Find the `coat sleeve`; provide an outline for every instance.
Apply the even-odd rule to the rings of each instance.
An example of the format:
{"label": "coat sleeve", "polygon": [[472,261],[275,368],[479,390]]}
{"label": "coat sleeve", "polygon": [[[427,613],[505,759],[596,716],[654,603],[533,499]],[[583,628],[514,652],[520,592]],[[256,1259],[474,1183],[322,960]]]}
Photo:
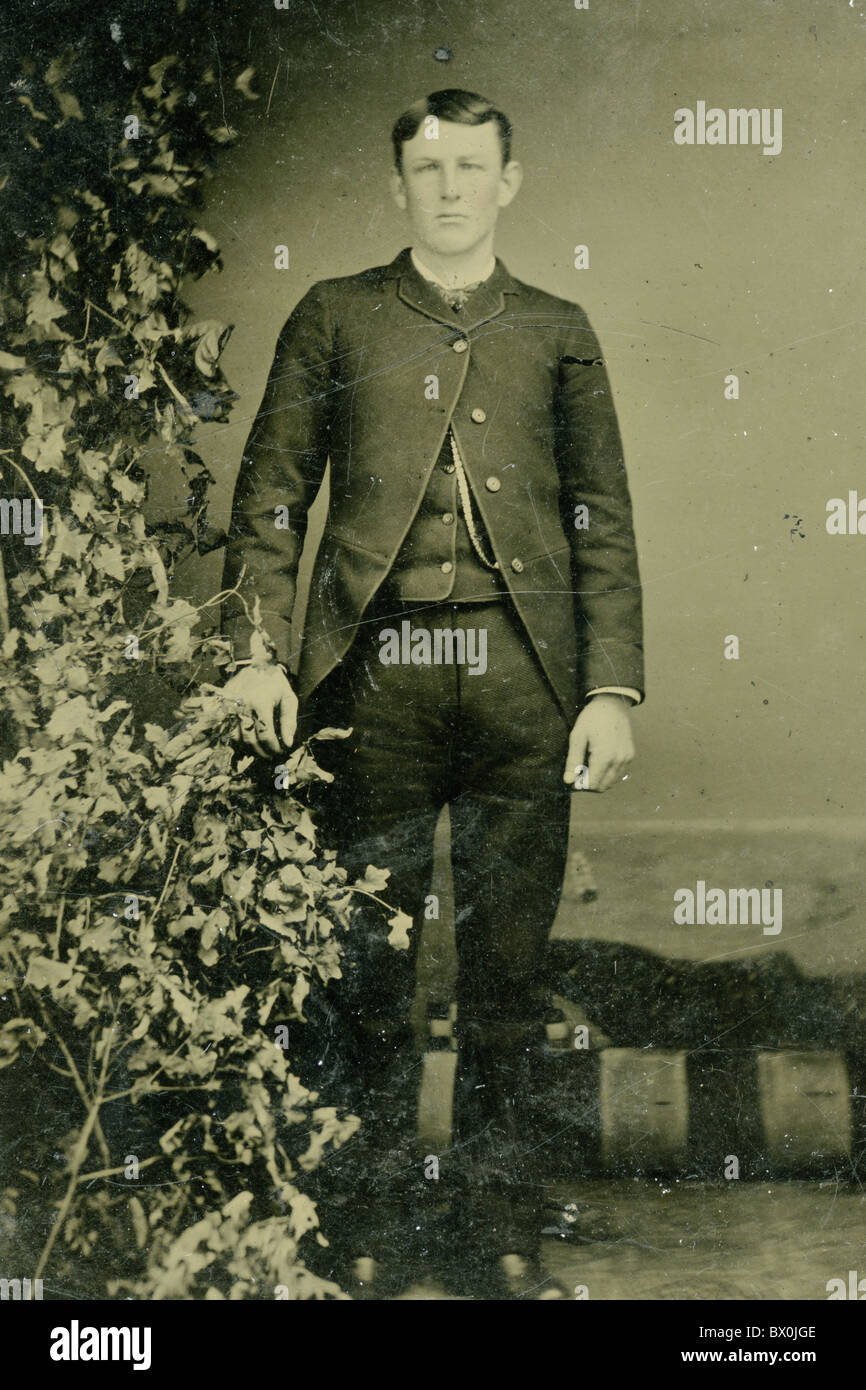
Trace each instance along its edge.
{"label": "coat sleeve", "polygon": [[[566,527],[571,540],[576,591],[579,660],[578,673],[581,701],[589,690],[604,686],[631,687],[644,694],[642,599],[630,495],[619,428],[600,345],[585,316],[574,306],[572,323],[560,341],[556,414],[556,450],[562,485]],[[576,506],[587,507],[586,527],[575,528]]]}
{"label": "coat sleeve", "polygon": [[[239,593],[252,610],[253,599],[259,597],[263,624],[275,646],[278,660],[288,662],[291,643],[291,616],[295,598],[298,567],[307,528],[307,513],[321,485],[328,456],[330,402],[334,391],[332,333],[324,284],[313,285],[296,307],[281,331],[263,399],[246,444],[234,493],[223,577],[224,590],[239,585]],[[240,599],[232,595],[224,604],[222,631],[231,639],[236,659],[248,656],[251,627]]]}

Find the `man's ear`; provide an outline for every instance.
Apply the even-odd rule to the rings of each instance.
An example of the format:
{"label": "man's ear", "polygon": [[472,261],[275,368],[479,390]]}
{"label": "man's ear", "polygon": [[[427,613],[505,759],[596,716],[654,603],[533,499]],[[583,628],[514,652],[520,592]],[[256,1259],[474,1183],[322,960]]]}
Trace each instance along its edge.
{"label": "man's ear", "polygon": [[523,178],[523,167],[517,160],[512,160],[504,167],[500,180],[499,189],[497,195],[497,206],[502,207],[509,205],[520,189]]}
{"label": "man's ear", "polygon": [[391,172],[390,179],[390,183],[392,195],[397,206],[404,212],[407,207],[407,197],[404,180],[399,171],[394,167]]}

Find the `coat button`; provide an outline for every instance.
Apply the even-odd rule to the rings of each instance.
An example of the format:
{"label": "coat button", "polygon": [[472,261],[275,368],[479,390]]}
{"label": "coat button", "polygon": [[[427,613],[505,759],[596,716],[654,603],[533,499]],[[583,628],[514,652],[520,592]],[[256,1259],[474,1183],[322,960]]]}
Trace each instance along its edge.
{"label": "coat button", "polygon": [[469,345],[467,340],[464,338],[459,338],[452,344],[454,352],[461,353],[466,351]]}
{"label": "coat button", "polygon": [[446,512],[442,514],[442,522],[447,525],[450,525],[454,520],[454,514],[451,512]]}
{"label": "coat button", "polygon": [[486,479],[485,484],[486,488],[491,492],[498,492],[501,487],[501,480],[495,476],[491,476]]}
{"label": "coat button", "polygon": [[445,574],[449,574],[453,569],[453,565],[451,561],[445,561],[440,565],[441,572]]}
{"label": "coat button", "polygon": [[471,412],[471,419],[476,423],[482,423],[486,421],[486,413],[482,408],[476,407]]}
{"label": "coat button", "polygon": [[511,567],[514,572],[518,573],[522,573],[524,569],[524,564],[518,557],[511,560]]}

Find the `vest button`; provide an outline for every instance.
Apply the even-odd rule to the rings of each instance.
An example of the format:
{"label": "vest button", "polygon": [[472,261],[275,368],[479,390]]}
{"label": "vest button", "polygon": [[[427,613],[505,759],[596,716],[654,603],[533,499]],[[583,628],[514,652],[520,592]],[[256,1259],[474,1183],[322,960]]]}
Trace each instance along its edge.
{"label": "vest button", "polygon": [[524,564],[518,557],[511,560],[511,568],[516,573],[522,573],[524,569]]}
{"label": "vest button", "polygon": [[446,512],[442,514],[442,522],[447,525],[450,525],[454,520],[454,514],[450,512]]}
{"label": "vest button", "polygon": [[452,561],[446,561],[441,564],[440,569],[442,573],[447,574],[451,573],[453,566]]}
{"label": "vest button", "polygon": [[491,476],[486,479],[485,484],[486,488],[491,492],[498,492],[501,487],[501,480],[495,476]]}
{"label": "vest button", "polygon": [[461,353],[466,351],[469,345],[467,340],[464,338],[459,338],[452,344],[454,352]]}
{"label": "vest button", "polygon": [[485,412],[482,408],[476,407],[471,412],[471,419],[476,423],[484,423],[487,417]]}
{"label": "vest button", "polygon": [[455,470],[455,466],[453,463],[443,464],[443,471],[447,474],[452,474]]}

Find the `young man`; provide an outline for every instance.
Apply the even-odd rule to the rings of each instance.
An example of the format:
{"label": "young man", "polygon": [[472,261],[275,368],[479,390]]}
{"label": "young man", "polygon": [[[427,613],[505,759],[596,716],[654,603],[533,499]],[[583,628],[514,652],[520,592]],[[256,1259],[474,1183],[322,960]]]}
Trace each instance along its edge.
{"label": "young man", "polygon": [[[378,923],[354,928],[352,960],[334,1003],[351,1017],[356,1042],[355,1091],[366,1137],[343,1174],[344,1195],[369,1221],[348,1225],[346,1249],[376,1262],[375,1296],[394,1293],[411,1239],[427,1251],[426,1201],[449,1193],[457,1262],[473,1274],[464,1291],[490,1297],[563,1297],[538,1265],[539,1188],[525,1144],[526,1062],[542,1036],[545,946],[558,903],[566,858],[570,797],[577,788],[604,792],[624,776],[633,754],[627,707],[643,699],[641,597],[628,487],[616,417],[599,344],[579,307],[515,280],[492,250],[497,219],[522,184],[507,117],[475,93],[447,89],[413,105],[394,126],[393,194],[409,223],[412,241],[390,264],[311,286],[280,334],[265,397],[245,449],[235,496],[224,583],[258,597],[275,663],[244,668],[226,686],[256,717],[248,742],[263,756],[277,756],[300,736],[325,723],[353,728],[351,739],[331,745],[336,782],[326,801],[327,833],[349,871],[373,864],[392,870],[387,897],[416,919],[408,952],[390,948]],[[458,1062],[453,1150],[440,1157],[439,1183],[423,1181],[423,1156],[412,1148],[418,1073],[408,1024],[418,937],[431,875],[435,825],[444,803],[450,810],[458,963]],[[286,675],[297,573],[307,519],[330,459],[330,502],[313,575],[297,676]],[[245,657],[250,623],[236,601],[225,623],[238,657]]]}

